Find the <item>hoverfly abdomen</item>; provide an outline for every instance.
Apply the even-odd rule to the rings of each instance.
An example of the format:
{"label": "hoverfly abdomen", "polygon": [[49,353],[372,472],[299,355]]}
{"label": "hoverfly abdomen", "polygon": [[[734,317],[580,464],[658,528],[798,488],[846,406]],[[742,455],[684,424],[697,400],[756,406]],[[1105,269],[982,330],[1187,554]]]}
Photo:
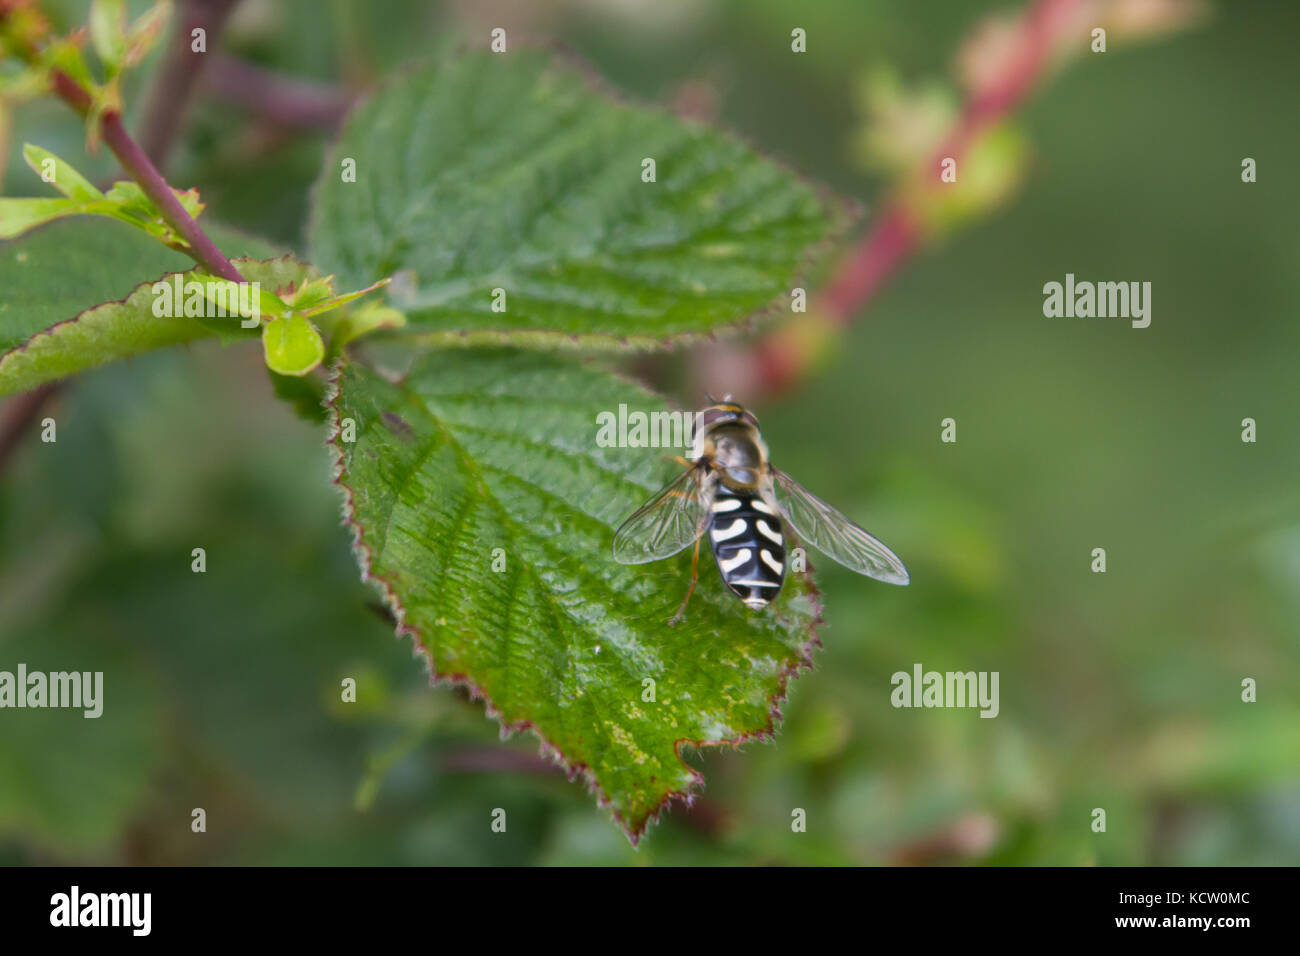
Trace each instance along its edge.
{"label": "hoverfly abdomen", "polygon": [[773,509],[756,494],[735,491],[722,484],[712,502],[708,536],[723,582],[751,609],[765,608],[780,593],[785,573],[785,549],[782,522]]}

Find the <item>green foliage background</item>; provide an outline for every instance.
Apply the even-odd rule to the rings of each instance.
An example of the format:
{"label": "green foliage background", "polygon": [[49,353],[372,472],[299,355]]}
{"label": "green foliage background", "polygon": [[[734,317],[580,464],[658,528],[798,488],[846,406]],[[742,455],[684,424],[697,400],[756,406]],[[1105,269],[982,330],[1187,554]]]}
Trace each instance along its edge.
{"label": "green foliage background", "polygon": [[[913,586],[885,589],[828,566],[820,574],[829,619],[816,669],[795,681],[777,743],[687,756],[707,777],[703,800],[689,813],[676,806],[636,852],[581,788],[548,769],[527,737],[502,744],[480,703],[425,685],[424,668],[366,605],[318,433],[272,399],[258,352],[202,344],[86,374],[59,402],[59,442],[25,446],[0,481],[0,661],[112,670],[104,718],[28,713],[20,738],[0,721],[0,862],[703,863],[948,861],[1105,864],[1296,863],[1300,860],[1300,427],[1295,379],[1299,188],[1290,167],[1300,145],[1293,113],[1300,8],[1234,1],[1198,30],[1076,61],[1046,86],[1018,119],[1033,155],[1023,190],[998,212],[912,260],[849,333],[830,364],[787,397],[757,408],[778,465],[877,531],[908,560]],[[865,73],[885,60],[910,79],[943,74],[958,42],[993,4],[808,3],[809,55],[791,56],[786,3],[648,4],[642,17],[602,16],[580,3],[519,22],[519,31],[564,39],[621,90],[662,100],[691,78],[718,83],[722,119],[765,150],[868,203],[881,184],[856,165],[854,89]],[[429,3],[248,2],[226,42],[262,64],[325,80],[361,63],[375,71],[490,27]],[[202,99],[172,172],[174,182],[199,186],[213,218],[302,250],[309,190],[327,146],[321,137],[254,138],[238,112]],[[889,675],[919,662],[929,669],[1000,671],[1001,715],[892,709]],[[1153,282],[1152,328],[1108,320],[1044,319],[1041,286],[1065,275]],[[23,111],[16,137],[80,158],[82,128],[56,105]],[[366,687],[364,708],[333,703],[345,675]],[[13,194],[28,172],[12,149],[5,184]],[[1107,547],[1109,573],[1088,573],[1089,551]],[[1240,183],[1241,157],[1258,159],[1260,183]],[[190,573],[189,550],[208,548],[208,574]],[[207,809],[209,833],[190,834],[190,808]],[[937,441],[944,416],[959,421],[957,445]],[[1259,703],[1239,702],[1243,676],[1259,680]],[[1260,422],[1257,445],[1237,438],[1245,416]],[[791,807],[808,810],[808,833],[790,833]],[[1108,833],[1090,832],[1091,808],[1107,808]],[[494,807],[508,809],[507,833],[488,829]],[[104,157],[77,165],[91,177],[112,171]],[[122,275],[118,297],[146,277]]]}

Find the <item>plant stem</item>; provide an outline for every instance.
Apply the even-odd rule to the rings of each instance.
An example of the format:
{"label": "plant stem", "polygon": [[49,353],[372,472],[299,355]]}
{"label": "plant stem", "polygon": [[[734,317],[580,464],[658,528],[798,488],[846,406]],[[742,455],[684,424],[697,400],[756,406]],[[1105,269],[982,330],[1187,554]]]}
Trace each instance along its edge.
{"label": "plant stem", "polygon": [[164,218],[189,245],[192,257],[214,275],[237,282],[243,282],[243,277],[183,207],[150,159],[128,133],[122,123],[120,113],[108,112],[102,117],[101,128],[104,141],[114,153],[125,170],[156,205]]}
{"label": "plant stem", "polygon": [[[165,220],[189,245],[192,258],[215,276],[242,283],[243,278],[192,217],[188,214],[151,160],[127,132],[117,111],[106,111],[100,119],[100,130],[103,140],[118,159],[124,169],[140,186],[142,190],[155,204]],[[88,115],[92,106],[91,96],[79,84],[61,71],[55,70],[52,75],[54,92],[82,116]]]}
{"label": "plant stem", "polygon": [[217,96],[254,113],[261,119],[278,127],[330,131],[337,128],[349,108],[350,96],[338,87],[301,81],[220,53],[214,53],[204,77],[205,86]]}
{"label": "plant stem", "polygon": [[[726,346],[705,357],[696,379],[711,381],[710,371],[722,369],[741,377],[737,387],[751,397],[781,392],[804,378],[821,355],[833,346],[835,334],[860,314],[887,282],[923,246],[924,236],[916,215],[904,196],[895,196],[887,200],[874,228],[851,249],[832,276],[815,313],[784,324],[755,345],[738,351]],[[1049,74],[1053,53],[1063,36],[1073,27],[1084,0],[1035,0],[1018,15],[1014,44],[1001,61],[1001,69],[976,93],[971,95],[934,156],[927,158],[925,169],[936,169],[943,157],[962,157],[979,135],[1019,106]]]}
{"label": "plant stem", "polygon": [[158,167],[164,167],[180,126],[180,120],[204,70],[216,53],[195,52],[192,48],[192,34],[197,28],[205,31],[207,47],[214,48],[218,37],[238,0],[188,0],[176,20],[175,30],[167,42],[167,52],[154,84],[139,139],[144,151]]}

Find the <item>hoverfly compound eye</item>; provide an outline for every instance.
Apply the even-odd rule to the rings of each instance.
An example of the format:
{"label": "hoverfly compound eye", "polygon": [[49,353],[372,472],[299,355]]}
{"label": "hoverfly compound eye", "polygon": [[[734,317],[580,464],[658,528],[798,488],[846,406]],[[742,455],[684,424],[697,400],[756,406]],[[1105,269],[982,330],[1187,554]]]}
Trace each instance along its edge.
{"label": "hoverfly compound eye", "polygon": [[745,409],[741,414],[741,419],[744,423],[758,429],[758,420],[752,413]]}
{"label": "hoverfly compound eye", "polygon": [[699,421],[701,427],[706,428],[710,427],[721,422],[734,420],[736,416],[732,411],[722,407],[715,406],[706,409],[701,413]]}

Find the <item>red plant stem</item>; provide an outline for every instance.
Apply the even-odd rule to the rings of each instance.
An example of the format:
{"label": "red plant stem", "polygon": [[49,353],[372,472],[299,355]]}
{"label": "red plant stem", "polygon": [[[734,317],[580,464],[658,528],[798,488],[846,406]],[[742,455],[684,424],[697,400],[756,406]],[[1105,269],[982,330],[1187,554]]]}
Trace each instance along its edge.
{"label": "red plant stem", "polygon": [[[165,221],[189,244],[192,258],[215,276],[242,283],[243,278],[230,262],[183,207],[156,167],[125,129],[119,112],[110,110],[104,113],[100,120],[102,138],[127,172],[140,186],[142,190],[156,205]],[[52,73],[53,91],[84,117],[89,114],[92,104],[89,93],[63,72],[57,70]]]}
{"label": "red plant stem", "polygon": [[104,115],[101,125],[104,140],[126,170],[158,208],[164,218],[189,245],[192,257],[214,275],[236,282],[243,282],[243,277],[187,212],[148,157],[129,135],[122,123],[120,113],[110,112]]}
{"label": "red plant stem", "polygon": [[822,294],[823,305],[835,318],[846,319],[863,303],[869,300],[883,284],[888,276],[916,246],[920,231],[904,206],[896,203],[888,208],[869,235],[852,253]]}
{"label": "red plant stem", "polygon": [[934,158],[930,168],[937,168],[943,158],[960,156],[984,130],[1000,121],[1023,102],[1044,75],[1062,30],[1074,22],[1073,13],[1082,4],[1082,0],[1037,0],[1022,16],[1018,24],[1019,42],[1008,58],[1008,65],[996,78],[970,97],[957,123]]}
{"label": "red plant stem", "polygon": [[[876,294],[891,273],[920,246],[921,230],[908,210],[901,202],[890,205],[870,233],[846,257],[821,296],[821,312],[836,326],[846,325],[857,311]],[[790,386],[804,373],[807,357],[794,339],[791,326],[787,325],[758,342],[752,355],[762,387],[768,392],[778,392]]]}
{"label": "red plant stem", "polygon": [[[1037,0],[1019,17],[1018,40],[999,75],[968,99],[956,123],[925,168],[937,170],[945,157],[961,157],[982,133],[1020,105],[1043,77],[1057,42],[1083,0]],[[835,326],[844,326],[870,302],[892,274],[921,246],[923,237],[920,224],[902,199],[891,200],[870,232],[847,255],[820,297],[821,313]],[[751,355],[765,389],[773,393],[788,387],[806,372],[807,356],[798,349],[786,325],[760,342]]]}

